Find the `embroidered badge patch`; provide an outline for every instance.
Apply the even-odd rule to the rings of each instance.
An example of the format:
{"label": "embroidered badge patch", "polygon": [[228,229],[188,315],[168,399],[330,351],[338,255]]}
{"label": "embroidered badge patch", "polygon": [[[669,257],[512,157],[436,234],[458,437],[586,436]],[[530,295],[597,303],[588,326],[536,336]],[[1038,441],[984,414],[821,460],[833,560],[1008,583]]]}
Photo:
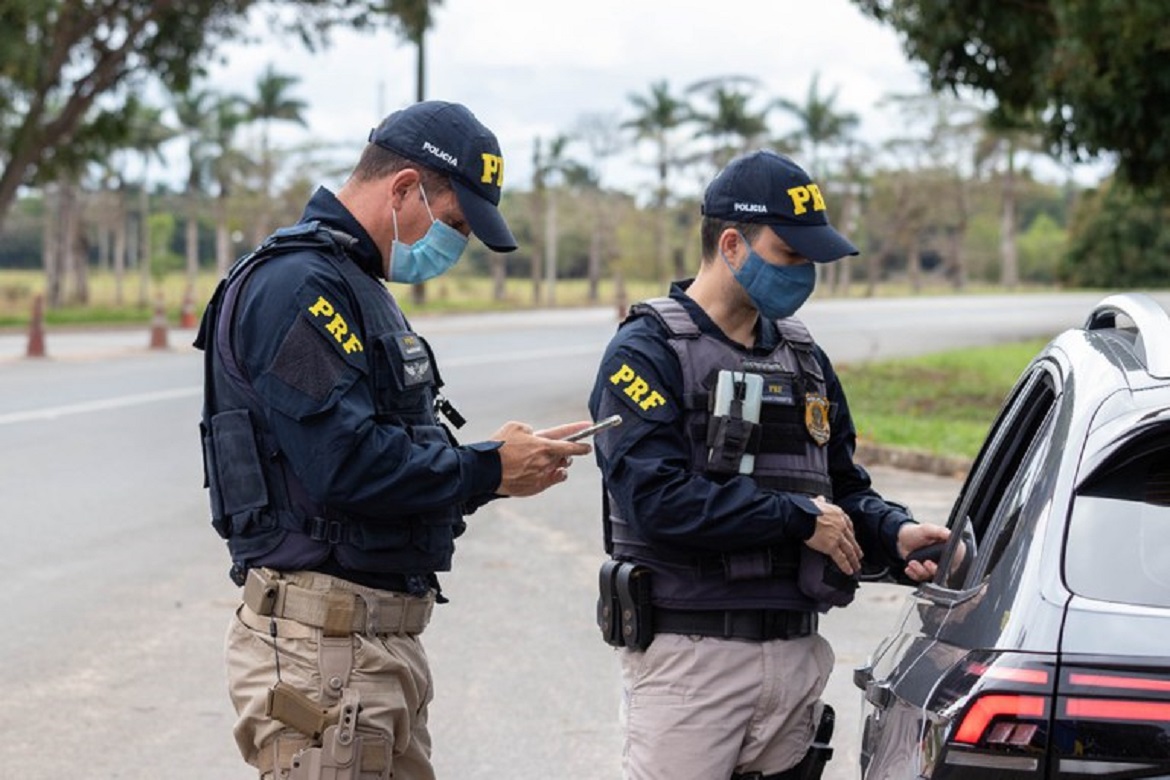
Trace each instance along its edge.
{"label": "embroidered badge patch", "polygon": [[820,446],[824,446],[830,439],[829,402],[824,396],[816,393],[806,393],[805,398],[805,424],[811,438]]}

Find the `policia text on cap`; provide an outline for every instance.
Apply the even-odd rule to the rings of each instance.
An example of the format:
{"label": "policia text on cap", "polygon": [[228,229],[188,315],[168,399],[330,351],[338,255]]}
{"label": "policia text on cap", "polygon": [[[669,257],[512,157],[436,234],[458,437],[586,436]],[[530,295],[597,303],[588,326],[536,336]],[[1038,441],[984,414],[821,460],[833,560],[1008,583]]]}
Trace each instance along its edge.
{"label": "policia text on cap", "polygon": [[243,757],[263,778],[432,780],[427,713],[433,686],[420,636],[442,595],[436,573],[450,569],[455,539],[465,528],[464,516],[498,496],[530,496],[564,480],[571,457],[589,453],[591,445],[558,440],[587,426],[587,420],[536,433],[528,425],[509,421],[489,441],[460,445],[450,429],[464,421],[441,392],[443,383],[429,344],[413,331],[382,280],[417,283],[441,274],[457,262],[471,234],[500,253],[517,246],[498,208],[505,164],[495,136],[462,105],[428,100],[389,115],[373,132],[355,168],[337,195],[322,187],[310,199],[298,224],[277,231],[252,253],[239,260],[219,286],[204,316],[196,344],[206,352],[202,441],[213,528],[228,542],[232,579],[245,589],[229,626],[226,649],[230,696],[239,716],[233,734]]}

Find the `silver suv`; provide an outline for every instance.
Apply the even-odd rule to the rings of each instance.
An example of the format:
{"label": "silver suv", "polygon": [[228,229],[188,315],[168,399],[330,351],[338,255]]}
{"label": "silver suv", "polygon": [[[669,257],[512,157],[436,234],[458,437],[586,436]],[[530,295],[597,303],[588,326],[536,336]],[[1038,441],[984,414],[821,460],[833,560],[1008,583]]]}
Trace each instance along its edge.
{"label": "silver suv", "polygon": [[950,514],[951,542],[941,554],[939,575],[910,594],[900,621],[853,677],[865,697],[860,769],[865,780],[924,778],[1170,778],[1170,316],[1148,295],[1131,293],[1107,297],[1092,310],[1083,327],[1066,331],[1049,343],[1023,372],[994,423]]}

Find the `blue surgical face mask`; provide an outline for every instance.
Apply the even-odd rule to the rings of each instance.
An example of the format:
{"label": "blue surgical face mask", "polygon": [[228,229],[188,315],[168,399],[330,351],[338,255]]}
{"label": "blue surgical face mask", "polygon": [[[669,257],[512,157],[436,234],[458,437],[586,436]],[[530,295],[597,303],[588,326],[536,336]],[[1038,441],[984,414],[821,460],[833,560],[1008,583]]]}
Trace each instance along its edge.
{"label": "blue surgical face mask", "polygon": [[774,320],[793,316],[813,292],[816,280],[816,272],[812,262],[807,262],[796,265],[774,265],[766,262],[744,238],[749,251],[748,257],[737,272],[725,256],[720,253],[737,280],[747,293],[760,315]]}
{"label": "blue surgical face mask", "polygon": [[392,281],[410,284],[420,283],[443,274],[457,263],[468,243],[468,238],[452,227],[435,219],[426,197],[425,191],[420,183],[420,192],[432,222],[426,234],[412,245],[399,242],[396,212],[392,211],[394,238],[392,243],[388,277]]}

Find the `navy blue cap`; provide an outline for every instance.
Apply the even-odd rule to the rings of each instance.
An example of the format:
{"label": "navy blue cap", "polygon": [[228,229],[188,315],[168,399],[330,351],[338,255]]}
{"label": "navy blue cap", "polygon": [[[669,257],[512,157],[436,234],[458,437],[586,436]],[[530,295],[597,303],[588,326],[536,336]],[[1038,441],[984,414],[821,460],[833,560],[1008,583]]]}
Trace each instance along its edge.
{"label": "navy blue cap", "polygon": [[448,174],[459,203],[472,232],[487,246],[496,252],[510,252],[517,248],[516,241],[498,208],[503,183],[503,159],[496,136],[463,105],[444,101],[422,101],[390,114],[368,135],[370,142],[439,172]]}
{"label": "navy blue cap", "polygon": [[702,206],[702,215],[730,221],[767,224],[796,252],[813,262],[831,262],[848,255],[858,255],[858,249],[830,225],[822,192],[806,172],[790,158],[769,150],[760,150],[737,157],[707,186]]}

